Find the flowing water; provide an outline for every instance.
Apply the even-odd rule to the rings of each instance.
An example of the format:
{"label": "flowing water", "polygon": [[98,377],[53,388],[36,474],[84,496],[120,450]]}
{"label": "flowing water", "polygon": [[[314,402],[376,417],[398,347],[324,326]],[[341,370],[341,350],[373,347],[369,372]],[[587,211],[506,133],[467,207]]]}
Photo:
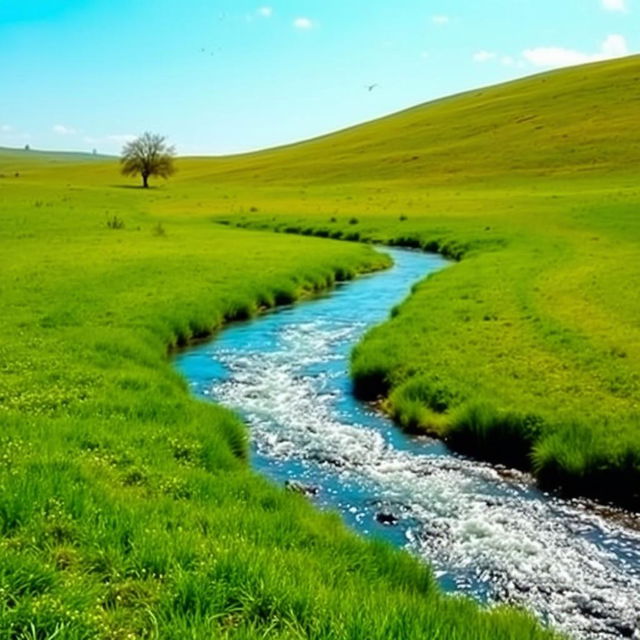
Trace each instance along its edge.
{"label": "flowing water", "polygon": [[194,392],[237,411],[251,427],[253,467],[276,481],[309,492],[310,498],[321,508],[339,510],[348,525],[363,534],[384,538],[431,563],[443,589],[470,594],[483,602],[514,602],[531,610],[544,622],[579,639],[640,638],[640,535],[635,516],[601,509],[584,501],[565,501],[539,492],[527,475],[482,463],[451,453],[441,441],[407,436],[373,408],[353,399],[348,372],[349,353],[368,328],[385,321],[392,307],[407,296],[412,284],[447,265],[441,257],[411,251],[385,249],[395,260],[394,268],[343,284],[326,296],[272,312],[251,321],[228,326],[212,342],[195,347],[177,357],[177,366],[189,380]]}

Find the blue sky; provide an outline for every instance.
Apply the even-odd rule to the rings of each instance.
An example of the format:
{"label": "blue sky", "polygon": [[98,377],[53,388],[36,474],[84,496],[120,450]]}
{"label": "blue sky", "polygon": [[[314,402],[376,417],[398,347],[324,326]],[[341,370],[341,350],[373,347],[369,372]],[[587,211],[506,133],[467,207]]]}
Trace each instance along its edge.
{"label": "blue sky", "polygon": [[0,146],[79,150],[117,153],[126,139],[147,129],[167,135],[181,154],[216,154],[238,152],[299,140],[370,119],[441,96],[542,71],[551,68],[634,53],[640,49],[640,0],[67,0],[0,0]]}

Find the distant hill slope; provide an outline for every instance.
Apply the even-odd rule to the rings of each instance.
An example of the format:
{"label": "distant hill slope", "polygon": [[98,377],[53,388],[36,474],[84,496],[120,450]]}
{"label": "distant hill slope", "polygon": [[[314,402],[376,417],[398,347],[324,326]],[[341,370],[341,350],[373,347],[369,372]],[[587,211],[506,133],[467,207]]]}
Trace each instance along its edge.
{"label": "distant hill slope", "polygon": [[629,171],[640,163],[640,129],[638,125],[638,106],[640,102],[640,56],[627,58],[556,71],[427,103],[394,115],[324,137],[277,149],[219,159],[201,158],[181,161],[185,172],[182,178],[224,174],[230,179],[277,180],[312,180],[321,182],[393,179],[424,183],[448,183],[464,179],[477,181],[513,175],[539,176],[605,173],[612,171]]}
{"label": "distant hill slope", "polygon": [[78,152],[29,150],[0,147],[0,174],[7,171],[13,172],[31,168],[35,168],[39,170],[79,164],[83,165],[114,162],[115,158],[111,156]]}

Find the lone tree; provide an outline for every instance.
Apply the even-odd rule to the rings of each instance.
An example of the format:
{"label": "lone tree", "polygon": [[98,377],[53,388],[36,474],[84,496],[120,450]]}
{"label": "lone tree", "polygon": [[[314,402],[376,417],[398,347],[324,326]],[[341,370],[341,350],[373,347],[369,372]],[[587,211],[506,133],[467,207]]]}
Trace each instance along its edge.
{"label": "lone tree", "polygon": [[123,175],[131,176],[141,174],[144,188],[148,188],[148,180],[150,176],[159,176],[166,179],[175,172],[174,159],[176,149],[165,142],[166,138],[160,135],[146,132],[143,135],[125,145],[122,152],[121,162]]}

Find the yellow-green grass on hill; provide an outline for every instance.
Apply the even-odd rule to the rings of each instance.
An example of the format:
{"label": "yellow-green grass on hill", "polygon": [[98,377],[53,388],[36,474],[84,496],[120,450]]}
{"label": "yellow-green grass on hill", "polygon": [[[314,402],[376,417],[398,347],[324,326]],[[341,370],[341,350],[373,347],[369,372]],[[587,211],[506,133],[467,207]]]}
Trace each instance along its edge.
{"label": "yellow-green grass on hill", "polygon": [[503,608],[484,613],[473,602],[441,595],[428,569],[404,553],[359,539],[345,529],[337,516],[317,514],[304,499],[271,485],[248,469],[245,428],[224,409],[196,401],[166,355],[169,348],[217,329],[225,319],[245,317],[263,308],[330,285],[337,278],[384,266],[388,261],[366,246],[235,230],[212,224],[206,216],[157,213],[178,194],[184,199],[188,186],[144,191],[120,188],[116,162],[65,163],[30,152],[0,153],[0,321],[0,639],[55,638],[62,640],[153,638],[387,639],[414,638],[534,640],[554,637],[525,615]]}
{"label": "yellow-green grass on hill", "polygon": [[468,453],[531,467],[544,485],[640,507],[640,217],[640,129],[636,124],[640,93],[640,58],[633,57],[546,74],[438,101],[346,131],[298,145],[231,158],[182,160],[180,177],[161,211],[208,217],[230,224],[346,239],[396,243],[441,251],[461,262],[423,283],[387,324],[371,332],[355,353],[352,367],[357,390],[364,395],[388,394],[390,411],[408,428],[435,431]]}

